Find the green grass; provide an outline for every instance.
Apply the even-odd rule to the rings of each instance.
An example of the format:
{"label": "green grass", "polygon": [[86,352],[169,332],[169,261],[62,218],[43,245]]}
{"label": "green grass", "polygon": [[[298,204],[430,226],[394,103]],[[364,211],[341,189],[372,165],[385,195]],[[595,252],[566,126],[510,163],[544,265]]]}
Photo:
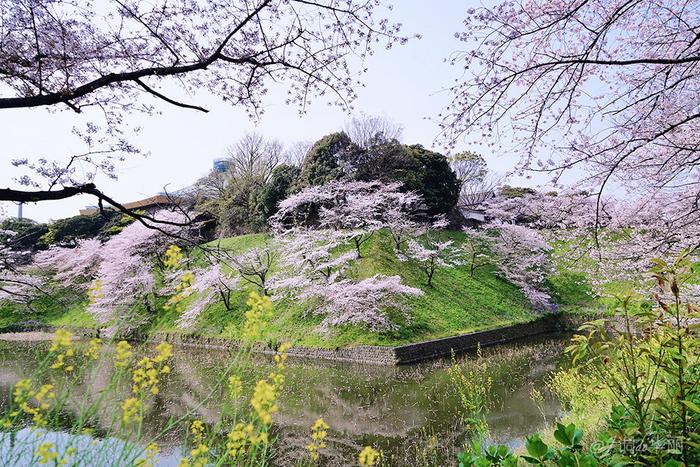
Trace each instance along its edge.
{"label": "green grass", "polygon": [[[422,289],[424,296],[407,298],[405,302],[409,311],[410,321],[395,310],[389,313],[399,329],[383,332],[374,332],[362,326],[341,326],[322,333],[317,328],[324,317],[312,314],[313,304],[286,300],[274,301],[274,317],[264,330],[260,340],[273,345],[283,341],[290,341],[297,345],[332,348],[360,345],[396,345],[449,336],[533,320],[537,315],[517,287],[496,275],[494,267],[488,266],[476,269],[474,276],[470,276],[468,266],[438,269],[433,279],[432,287],[427,286],[425,274],[412,262],[398,261],[388,232],[377,232],[363,247],[363,256],[353,266],[349,274],[356,278],[366,278],[376,274],[399,275],[405,284]],[[41,298],[34,303],[35,313],[20,312],[16,307],[0,303],[0,326],[23,320],[33,319],[56,325],[89,327],[96,325],[86,310],[87,300],[66,291],[60,291],[56,300]],[[222,302],[212,305],[201,314],[195,328],[187,331],[206,336],[236,338],[241,336],[247,296],[254,286],[246,286],[232,297],[232,310],[226,310]],[[548,282],[554,296],[566,312],[586,312],[601,306],[590,295],[584,278],[561,269]],[[177,327],[178,311],[162,309],[166,298],[158,297],[154,300],[155,313],[144,331],[184,332]],[[265,243],[270,238],[262,233],[218,240],[209,244],[238,253]],[[442,234],[458,243],[463,241],[465,233],[459,232],[446,232]]]}
{"label": "green grass", "polygon": [[96,327],[96,322],[86,310],[87,302],[86,298],[69,289],[61,288],[55,290],[49,295],[40,295],[30,303],[30,308],[10,302],[0,301],[0,328],[24,321],[39,321],[49,325],[80,327]]}
{"label": "green grass", "polygon": [[[406,299],[411,318],[407,323],[397,311],[391,315],[400,326],[397,331],[373,332],[360,326],[342,326],[327,332],[319,332],[317,328],[323,317],[311,314],[307,304],[285,301],[274,301],[274,317],[261,336],[261,341],[274,344],[288,339],[298,345],[332,348],[366,344],[379,345],[395,345],[455,335],[483,329],[532,320],[536,315],[517,287],[496,276],[492,268],[479,268],[471,278],[467,266],[438,269],[433,279],[433,287],[427,287],[424,273],[411,263],[399,261],[394,253],[388,233],[378,232],[363,247],[363,258],[357,261],[350,274],[357,278],[371,277],[375,274],[400,275],[405,284],[423,289],[424,296]],[[233,311],[227,311],[222,303],[212,306],[201,315],[195,332],[211,336],[240,338],[247,291],[235,294]],[[239,252],[264,244],[268,237],[259,234],[229,238],[216,242],[220,247]],[[177,312],[170,311],[160,315],[153,323],[151,331],[176,331]],[[452,232],[444,234],[459,243],[465,234],[460,232]]]}

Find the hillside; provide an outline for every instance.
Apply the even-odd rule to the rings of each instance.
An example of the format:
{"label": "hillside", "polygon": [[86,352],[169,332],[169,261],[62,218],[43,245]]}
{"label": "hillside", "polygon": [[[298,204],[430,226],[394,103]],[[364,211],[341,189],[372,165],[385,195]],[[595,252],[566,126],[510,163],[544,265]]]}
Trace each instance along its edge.
{"label": "hillside", "polygon": [[[274,317],[263,333],[261,341],[274,344],[286,339],[300,345],[332,348],[364,344],[393,345],[449,336],[531,320],[537,316],[518,288],[495,275],[493,267],[478,268],[471,278],[467,266],[438,269],[433,279],[433,287],[426,286],[424,273],[411,263],[398,260],[393,250],[391,241],[387,232],[378,232],[363,247],[363,258],[357,261],[350,274],[357,278],[369,277],[375,274],[400,275],[405,284],[423,289],[425,295],[406,299],[411,318],[407,323],[398,312],[393,318],[399,326],[397,330],[375,333],[362,327],[346,325],[321,333],[317,329],[322,317],[311,314],[304,304],[286,300],[274,301]],[[18,313],[8,304],[0,305],[1,325],[29,319],[36,319],[50,324],[63,325],[92,326],[94,322],[85,311],[86,301],[63,291],[56,300],[40,299],[34,304],[35,314]],[[233,294],[234,309],[228,312],[221,302],[210,307],[201,315],[194,329],[187,331],[202,335],[232,338],[240,337],[246,298],[249,288]],[[590,306],[590,301],[575,278],[562,271],[550,280],[553,294],[567,309],[580,310]],[[145,331],[181,332],[175,324],[180,312],[162,309],[165,299],[157,298],[154,316]],[[264,243],[268,237],[262,233],[224,239],[214,243],[237,254]],[[463,232],[444,232],[444,236],[460,243],[464,237]]]}
{"label": "hillside", "polygon": [[[426,287],[424,274],[413,265],[397,260],[388,235],[380,231],[363,246],[363,258],[358,261],[351,274],[358,278],[368,277],[375,274],[400,275],[406,284],[423,289],[425,296],[407,299],[412,320],[404,323],[398,316],[399,330],[377,333],[354,326],[337,327],[329,333],[319,333],[316,328],[322,317],[312,315],[300,304],[284,300],[274,302],[275,317],[265,331],[262,340],[275,343],[285,339],[304,345],[323,347],[337,347],[364,344],[393,345],[453,335],[491,327],[530,320],[536,316],[526,300],[515,286],[495,276],[491,268],[478,269],[472,279],[467,267],[439,269],[433,280],[433,287]],[[197,331],[203,334],[239,338],[246,294],[241,293],[235,298],[236,308],[230,313],[221,304],[211,307],[200,318]],[[220,240],[220,246],[238,253],[263,244],[267,236],[257,234]],[[162,314],[153,324],[151,330],[175,331],[176,312]],[[458,241],[465,235],[459,231],[444,234]]]}

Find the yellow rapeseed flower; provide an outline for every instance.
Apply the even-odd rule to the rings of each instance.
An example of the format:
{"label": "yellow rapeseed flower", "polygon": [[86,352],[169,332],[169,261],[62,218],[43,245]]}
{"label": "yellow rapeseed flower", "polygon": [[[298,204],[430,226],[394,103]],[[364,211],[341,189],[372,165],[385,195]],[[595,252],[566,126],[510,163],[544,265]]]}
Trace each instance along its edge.
{"label": "yellow rapeseed flower", "polygon": [[[50,407],[50,401],[56,398],[53,389],[53,385],[49,384],[42,385],[39,389],[35,391],[31,379],[22,379],[14,385],[13,398],[20,411],[32,417],[32,420],[35,426],[42,427],[46,425],[45,413]],[[20,413],[16,411],[9,415],[13,417]]]}
{"label": "yellow rapeseed flower", "polygon": [[204,429],[204,424],[199,420],[194,420],[191,425],[190,430],[193,436],[193,444],[201,444],[203,441]]}
{"label": "yellow rapeseed flower", "polygon": [[257,446],[267,444],[269,441],[268,435],[266,431],[257,432],[253,424],[251,423],[245,424],[239,422],[227,436],[228,440],[226,446],[228,455],[230,456],[232,460],[245,453],[248,446]]}
{"label": "yellow rapeseed flower", "polygon": [[175,269],[179,267],[181,262],[184,258],[184,254],[179,246],[173,244],[169,246],[165,253],[165,257],[164,264],[166,268]]}
{"label": "yellow rapeseed flower", "polygon": [[39,458],[38,463],[42,465],[50,463],[56,460],[58,455],[54,448],[54,444],[50,442],[46,442],[39,445],[36,454]]}
{"label": "yellow rapeseed flower", "polygon": [[66,372],[71,372],[74,370],[74,366],[73,362],[75,354],[72,341],[72,333],[66,330],[60,329],[55,332],[55,333],[52,339],[52,343],[49,351],[53,354],[55,354],[53,364],[49,367],[52,369],[58,369],[62,368]]}
{"label": "yellow rapeseed flower", "polygon": [[86,357],[87,357],[93,360],[97,360],[99,358],[101,339],[97,338],[94,338],[89,341],[88,346],[84,353]]}
{"label": "yellow rapeseed flower", "polygon": [[256,384],[250,404],[258,416],[261,422],[267,425],[272,424],[272,415],[278,411],[278,407],[276,403],[276,399],[277,397],[275,385],[272,384],[265,380],[259,380]]}
{"label": "yellow rapeseed flower", "polygon": [[133,354],[131,350],[131,346],[127,341],[122,340],[117,343],[115,349],[116,353],[115,360],[115,367],[120,368],[124,368],[128,367],[131,358]]}
{"label": "yellow rapeseed flower", "polygon": [[68,465],[72,456],[74,455],[76,451],[76,447],[70,447],[66,450],[66,454],[58,460],[58,465],[61,466]]}
{"label": "yellow rapeseed flower", "polygon": [[162,342],[155,348],[158,352],[157,356],[153,358],[154,363],[159,363],[163,362],[171,357],[173,353],[173,348],[171,344],[167,342]]}
{"label": "yellow rapeseed flower", "polygon": [[365,446],[359,454],[358,461],[361,466],[375,466],[382,454],[371,446]]}
{"label": "yellow rapeseed flower", "polygon": [[310,456],[313,461],[317,461],[319,457],[319,451],[326,447],[325,439],[327,435],[327,430],[329,427],[322,418],[318,418],[311,428],[312,433],[311,434],[312,442],[306,446],[310,453]]}
{"label": "yellow rapeseed flower", "polygon": [[140,412],[142,407],[142,403],[138,398],[132,397],[125,400],[122,404],[122,421],[124,425],[128,424],[132,422],[138,422],[141,420],[141,416]]}
{"label": "yellow rapeseed flower", "polygon": [[231,375],[228,380],[228,388],[230,396],[235,399],[239,398],[243,392],[242,382],[240,378],[236,375]]}
{"label": "yellow rapeseed flower", "polygon": [[144,454],[144,458],[136,461],[135,467],[153,467],[155,464],[155,458],[159,452],[158,446],[154,443],[150,443],[146,448]]}
{"label": "yellow rapeseed flower", "polygon": [[201,443],[191,450],[190,454],[192,459],[192,467],[202,467],[206,466],[209,462],[208,454],[209,448],[205,444]]}
{"label": "yellow rapeseed flower", "polygon": [[243,334],[245,339],[252,341],[259,337],[262,329],[272,316],[272,305],[268,296],[261,296],[255,292],[251,292],[247,301],[248,309],[245,313],[245,318]]}

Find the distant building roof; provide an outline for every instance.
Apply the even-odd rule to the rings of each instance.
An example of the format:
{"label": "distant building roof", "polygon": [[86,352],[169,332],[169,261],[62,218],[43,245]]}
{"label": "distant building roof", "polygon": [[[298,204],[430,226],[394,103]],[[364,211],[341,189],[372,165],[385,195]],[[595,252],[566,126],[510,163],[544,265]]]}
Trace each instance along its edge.
{"label": "distant building roof", "polygon": [[[166,207],[174,205],[174,197],[173,197],[160,194],[140,200],[123,204],[124,207],[131,210],[144,209],[155,207]],[[91,215],[97,213],[99,209],[97,206],[88,206],[78,212],[82,215]]]}

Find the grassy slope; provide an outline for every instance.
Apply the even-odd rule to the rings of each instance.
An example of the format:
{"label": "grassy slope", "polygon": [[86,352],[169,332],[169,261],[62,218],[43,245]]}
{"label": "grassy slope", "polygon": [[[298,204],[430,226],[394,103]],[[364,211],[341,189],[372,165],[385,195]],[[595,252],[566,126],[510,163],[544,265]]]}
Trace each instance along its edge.
{"label": "grassy slope", "polygon": [[[283,340],[290,340],[301,345],[332,347],[366,344],[393,345],[459,334],[475,330],[531,320],[535,315],[518,289],[511,284],[495,276],[492,269],[478,269],[473,278],[469,276],[468,268],[439,269],[434,276],[432,288],[426,286],[424,273],[410,263],[398,261],[393,251],[389,237],[386,233],[379,233],[363,246],[363,259],[359,260],[352,273],[356,277],[368,277],[378,273],[401,276],[406,284],[423,289],[425,296],[407,299],[412,320],[406,324],[396,313],[397,322],[401,324],[399,330],[381,333],[371,332],[356,326],[347,326],[335,329],[329,333],[320,333],[316,329],[322,318],[307,313],[302,304],[285,301],[275,303],[274,319],[266,329],[262,341],[274,343]],[[240,335],[243,312],[245,308],[245,293],[238,293],[235,298],[235,309],[228,313],[221,303],[212,307],[201,316],[197,331],[205,335],[235,337]],[[223,240],[220,245],[238,252],[265,243],[265,235],[247,235]],[[153,323],[152,330],[175,331],[176,312],[164,313]],[[458,242],[464,234],[458,232],[445,234]]]}
{"label": "grassy slope", "polygon": [[33,320],[56,326],[95,327],[96,323],[90,314],[86,312],[87,302],[84,297],[77,297],[73,291],[59,289],[50,296],[46,295],[40,296],[31,303],[33,311],[29,311],[24,307],[19,308],[13,303],[0,301],[0,327],[23,321]]}
{"label": "grassy slope", "polygon": [[[477,269],[474,277],[470,277],[467,266],[439,269],[433,279],[433,287],[426,287],[424,273],[411,263],[398,261],[388,234],[380,231],[363,246],[363,258],[356,263],[350,274],[358,278],[369,277],[375,274],[400,275],[405,283],[423,289],[425,296],[407,298],[411,321],[406,323],[396,311],[391,315],[400,326],[398,330],[378,333],[356,326],[344,326],[323,334],[316,329],[322,318],[308,312],[307,305],[284,300],[274,303],[274,318],[265,330],[261,340],[272,343],[290,340],[299,345],[331,348],[365,344],[394,345],[447,336],[530,320],[536,317],[527,301],[516,287],[495,275],[492,267]],[[0,303],[0,327],[15,322],[29,319],[38,320],[51,324],[91,327],[96,324],[85,311],[86,302],[65,290],[58,294],[59,302],[42,297],[34,305],[36,313],[19,312],[10,305]],[[240,336],[248,289],[234,294],[233,301],[234,309],[228,312],[221,302],[211,307],[202,314],[193,332],[204,335],[236,338]],[[603,306],[587,294],[588,287],[581,283],[581,278],[561,268],[549,281],[555,297],[567,312],[581,312]],[[179,314],[176,310],[165,311],[161,308],[165,298],[156,299],[157,313],[147,330],[181,332],[175,324]],[[264,244],[268,237],[262,233],[224,239],[218,242],[220,247],[239,253],[256,246]],[[462,232],[450,232],[443,234],[458,242],[464,237]]]}

